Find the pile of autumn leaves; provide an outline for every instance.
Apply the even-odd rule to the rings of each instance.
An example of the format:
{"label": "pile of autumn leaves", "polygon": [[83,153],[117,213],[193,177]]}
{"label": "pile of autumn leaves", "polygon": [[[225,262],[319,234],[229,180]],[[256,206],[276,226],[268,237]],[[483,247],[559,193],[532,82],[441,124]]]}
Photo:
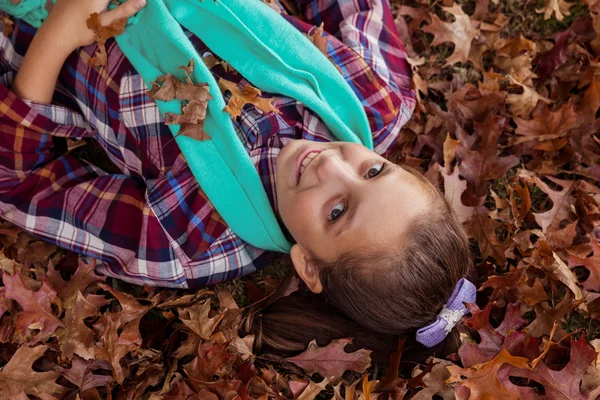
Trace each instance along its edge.
{"label": "pile of autumn leaves", "polygon": [[[371,367],[369,351],[345,352],[346,340],[339,340],[321,348],[312,343],[303,354],[285,359],[275,355],[254,355],[252,335],[241,337],[238,332],[242,313],[227,290],[210,288],[193,293],[135,287],[95,275],[94,260],[82,261],[7,225],[0,226],[2,288],[0,294],[0,398],[59,398],[240,399],[292,398],[311,400],[321,393],[337,399],[405,398],[428,399],[436,394],[444,398],[475,399],[594,399],[600,395],[599,341],[600,327],[600,165],[600,122],[596,117],[600,102],[600,2],[568,3],[562,0],[548,0],[515,8],[513,2],[483,0],[459,5],[449,1],[422,0],[395,6],[396,22],[415,72],[413,79],[418,95],[417,109],[401,135],[398,149],[391,157],[419,169],[442,188],[472,240],[480,288],[479,305],[470,305],[472,314],[465,323],[477,334],[463,337],[461,349],[447,360],[433,359],[413,370],[412,377],[398,378],[401,343],[385,376]],[[167,74],[150,91],[157,100],[179,99],[189,112],[171,116],[173,124],[194,124],[181,132],[205,141],[198,101],[206,102],[208,96],[188,96],[186,90],[207,94],[203,85],[180,81]],[[237,96],[241,104],[229,103],[231,115],[246,102],[260,101],[259,91],[220,83],[221,89]],[[545,37],[539,28],[548,22],[560,28]],[[246,290],[257,290],[252,280],[246,282]],[[183,67],[188,77],[194,66]]]}

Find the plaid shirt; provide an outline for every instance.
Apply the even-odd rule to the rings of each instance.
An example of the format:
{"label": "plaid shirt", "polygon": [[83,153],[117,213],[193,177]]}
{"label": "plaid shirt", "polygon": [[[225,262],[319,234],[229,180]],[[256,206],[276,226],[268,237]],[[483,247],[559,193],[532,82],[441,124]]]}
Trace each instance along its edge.
{"label": "plaid shirt", "polygon": [[[20,100],[9,88],[36,30],[22,21],[15,21],[15,31],[8,37],[0,37],[0,216],[39,237],[66,249],[102,260],[98,267],[101,273],[138,284],[182,288],[192,288],[233,278],[252,272],[266,262],[268,253],[244,242],[230,230],[213,208],[191,173],[154,103],[147,95],[147,87],[113,40],[107,43],[108,59],[107,67],[93,68],[86,63],[96,50],[95,44],[79,49],[65,61],[51,105]],[[364,105],[373,134],[375,150],[383,154],[394,144],[401,128],[409,118],[414,106],[409,67],[404,48],[398,37],[387,0],[295,0],[304,21],[284,15],[296,28],[305,33],[322,23],[329,36],[328,52]],[[263,114],[250,105],[245,106],[241,116],[234,121],[235,129],[255,164],[271,202],[275,208],[274,177],[275,160],[282,146],[294,138],[330,142],[334,137],[315,113],[294,99],[263,93],[273,98],[281,114]],[[57,137],[76,139],[93,138],[101,145],[118,171],[108,171],[70,154],[56,152]],[[215,76],[242,83],[243,77],[217,66],[212,69]],[[187,34],[202,56],[211,51],[193,35]]]}

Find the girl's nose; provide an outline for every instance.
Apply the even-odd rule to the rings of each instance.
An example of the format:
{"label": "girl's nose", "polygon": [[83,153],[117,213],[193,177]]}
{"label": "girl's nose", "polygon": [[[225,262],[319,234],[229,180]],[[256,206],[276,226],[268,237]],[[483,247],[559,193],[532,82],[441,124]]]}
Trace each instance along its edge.
{"label": "girl's nose", "polygon": [[326,182],[334,180],[340,182],[348,182],[358,178],[352,166],[341,158],[337,152],[331,154],[323,154],[316,159],[319,163],[316,170],[317,176],[321,181]]}

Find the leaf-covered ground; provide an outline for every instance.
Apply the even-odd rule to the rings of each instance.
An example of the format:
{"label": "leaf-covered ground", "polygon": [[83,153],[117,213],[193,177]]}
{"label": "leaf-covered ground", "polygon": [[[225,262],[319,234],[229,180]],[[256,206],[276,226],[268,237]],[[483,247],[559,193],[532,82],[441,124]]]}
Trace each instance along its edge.
{"label": "leaf-covered ground", "polygon": [[[7,224],[0,225],[0,276],[0,398],[83,399],[221,399],[312,398],[358,399],[385,398],[428,399],[435,395],[448,399],[594,399],[600,396],[600,366],[596,349],[600,350],[600,122],[597,118],[600,98],[600,1],[523,0],[398,0],[393,3],[397,26],[410,56],[419,102],[413,118],[405,128],[392,159],[418,168],[442,189],[465,226],[471,241],[480,292],[467,323],[475,333],[462,338],[463,344],[456,355],[415,366],[410,376],[397,376],[401,350],[393,354],[389,368],[371,364],[368,351],[344,352],[347,341],[340,339],[321,349],[312,343],[305,352],[291,358],[252,354],[253,336],[239,337],[238,328],[243,308],[272,292],[287,271],[277,263],[250,277],[226,283],[193,293],[138,287],[95,275],[93,260],[84,261]],[[69,150],[102,163],[93,143]],[[2,20],[4,31],[10,30],[10,21]]]}

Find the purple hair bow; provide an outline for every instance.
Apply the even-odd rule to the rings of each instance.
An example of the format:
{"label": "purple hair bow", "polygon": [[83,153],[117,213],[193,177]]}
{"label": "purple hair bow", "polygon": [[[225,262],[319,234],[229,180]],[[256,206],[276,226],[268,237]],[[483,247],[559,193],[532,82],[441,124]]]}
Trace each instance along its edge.
{"label": "purple hair bow", "polygon": [[457,283],[452,294],[434,321],[430,324],[418,330],[416,334],[416,340],[420,343],[427,347],[432,347],[443,341],[447,335],[461,319],[464,315],[468,313],[464,303],[474,303],[476,299],[476,287],[468,279],[461,278]]}

